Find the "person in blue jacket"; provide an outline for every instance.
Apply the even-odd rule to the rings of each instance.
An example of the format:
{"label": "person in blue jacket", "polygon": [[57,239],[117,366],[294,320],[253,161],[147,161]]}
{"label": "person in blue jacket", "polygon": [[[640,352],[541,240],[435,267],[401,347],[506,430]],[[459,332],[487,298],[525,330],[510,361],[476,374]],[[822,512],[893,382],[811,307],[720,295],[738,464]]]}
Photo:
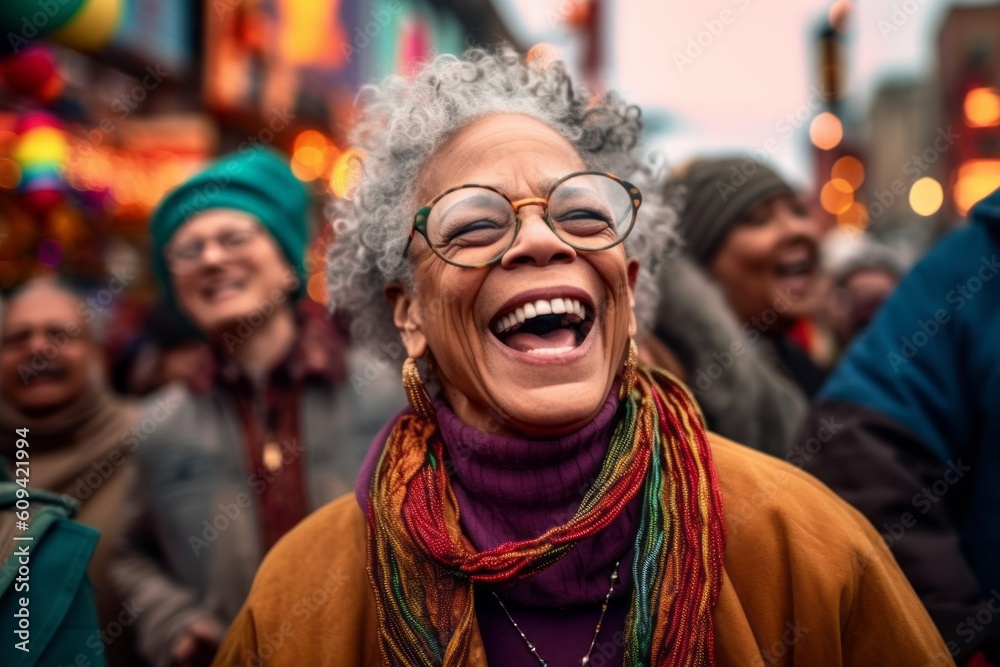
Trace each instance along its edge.
{"label": "person in blue jacket", "polygon": [[1000,665],[1000,193],[998,189],[972,209],[969,224],[948,234],[910,271],[867,329],[855,341],[821,391],[797,446],[787,458],[815,475],[864,513],[883,535],[931,615],[960,665],[980,656]]}

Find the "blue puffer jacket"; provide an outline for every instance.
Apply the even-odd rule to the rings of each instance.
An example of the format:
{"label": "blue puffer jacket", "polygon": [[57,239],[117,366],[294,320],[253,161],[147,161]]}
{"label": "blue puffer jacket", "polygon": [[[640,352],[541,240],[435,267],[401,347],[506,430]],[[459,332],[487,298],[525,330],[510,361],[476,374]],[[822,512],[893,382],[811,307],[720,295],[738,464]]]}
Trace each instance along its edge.
{"label": "blue puffer jacket", "polygon": [[968,225],[948,234],[909,273],[866,331],[854,343],[824,387],[791,460],[815,474],[867,515],[888,541],[899,562],[930,611],[959,663],[978,650],[985,650],[996,662],[1000,632],[1000,189],[974,207]]}

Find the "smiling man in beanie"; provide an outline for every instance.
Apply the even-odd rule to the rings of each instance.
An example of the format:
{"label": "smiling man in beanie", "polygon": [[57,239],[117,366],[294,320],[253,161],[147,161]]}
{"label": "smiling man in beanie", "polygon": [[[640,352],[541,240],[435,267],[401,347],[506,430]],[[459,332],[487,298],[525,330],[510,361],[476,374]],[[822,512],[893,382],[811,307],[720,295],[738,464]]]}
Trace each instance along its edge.
{"label": "smiling man in beanie", "polygon": [[175,386],[153,395],[135,431],[137,479],[112,573],[123,597],[145,610],[136,619],[140,650],[153,665],[208,665],[225,629],[242,604],[260,560],[274,543],[314,508],[349,490],[371,435],[358,428],[356,392],[339,390],[345,379],[343,345],[334,328],[317,312],[296,304],[305,284],[304,258],[309,236],[310,195],[288,168],[287,160],[265,148],[227,155],[171,192],[155,211],[151,224],[153,269],[168,301],[199,329],[215,350],[215,380],[208,393]]}

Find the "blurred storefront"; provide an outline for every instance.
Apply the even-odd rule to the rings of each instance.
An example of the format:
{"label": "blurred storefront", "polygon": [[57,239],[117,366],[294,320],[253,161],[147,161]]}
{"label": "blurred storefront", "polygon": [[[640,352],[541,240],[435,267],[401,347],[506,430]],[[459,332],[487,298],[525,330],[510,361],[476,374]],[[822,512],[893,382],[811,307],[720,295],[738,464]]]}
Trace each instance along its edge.
{"label": "blurred storefront", "polygon": [[[114,269],[127,268],[127,292],[133,300],[146,303],[154,296],[145,261],[147,217],[163,194],[217,154],[254,145],[270,145],[289,154],[294,173],[314,187],[321,210],[325,196],[349,196],[352,174],[362,156],[347,144],[353,102],[360,84],[392,73],[409,74],[417,63],[437,53],[460,52],[470,43],[486,45],[511,38],[487,0],[466,2],[379,0],[72,0],[51,5],[66,10],[56,17],[39,11],[40,3],[29,0],[5,0],[0,25],[9,36],[0,53],[0,292],[8,291],[32,276],[56,270],[87,288],[100,287]],[[310,281],[310,295],[322,301],[322,239],[314,252],[316,280]]]}
{"label": "blurred storefront", "polygon": [[941,102],[939,109],[942,127],[949,128],[954,137],[955,149],[944,154],[944,181],[950,194],[947,203],[949,212],[963,217],[972,205],[1000,186],[1000,65],[1000,5],[951,8],[938,33],[937,52],[938,85]]}

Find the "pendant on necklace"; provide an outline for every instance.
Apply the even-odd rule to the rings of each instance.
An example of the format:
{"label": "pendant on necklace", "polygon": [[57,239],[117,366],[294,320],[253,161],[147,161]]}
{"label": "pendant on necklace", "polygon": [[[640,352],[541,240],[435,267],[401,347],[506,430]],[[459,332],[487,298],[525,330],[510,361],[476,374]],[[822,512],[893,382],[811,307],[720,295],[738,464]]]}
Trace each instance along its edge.
{"label": "pendant on necklace", "polygon": [[274,473],[280,471],[283,466],[283,459],[280,445],[273,440],[269,440],[264,446],[263,453],[263,465],[269,472]]}

